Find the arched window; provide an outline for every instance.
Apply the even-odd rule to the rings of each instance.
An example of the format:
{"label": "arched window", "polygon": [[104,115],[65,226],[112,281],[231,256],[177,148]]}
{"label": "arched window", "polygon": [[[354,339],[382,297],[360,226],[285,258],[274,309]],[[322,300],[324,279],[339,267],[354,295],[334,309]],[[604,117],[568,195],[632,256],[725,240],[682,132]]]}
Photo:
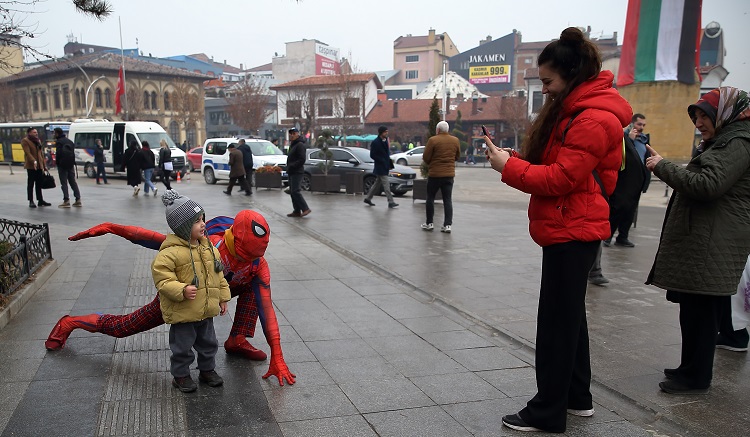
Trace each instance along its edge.
{"label": "arched window", "polygon": [[157,95],[155,91],[152,91],[151,94],[151,109],[158,109],[157,100]]}
{"label": "arched window", "polygon": [[164,109],[167,110],[171,110],[170,101],[170,97],[169,92],[166,92],[165,90],[163,100],[164,98]]}
{"label": "arched window", "polygon": [[192,147],[196,145],[196,126],[195,122],[190,122],[187,128],[186,132],[186,136],[187,142],[189,147]]}
{"label": "arched window", "polygon": [[89,109],[87,108],[86,107],[86,98],[87,100],[86,90],[83,88],[80,89],[81,100],[81,104],[80,108],[85,109]]}
{"label": "arched window", "polygon": [[98,86],[95,90],[94,94],[95,102],[95,107],[98,108],[102,108],[103,106],[102,95],[102,91]]}
{"label": "arched window", "polygon": [[180,137],[179,124],[175,121],[171,121],[169,124],[169,134],[172,139],[176,144],[180,143],[179,139]]}
{"label": "arched window", "polygon": [[77,109],[82,107],[81,94],[79,89],[76,89],[75,92],[75,108],[77,108]]}
{"label": "arched window", "polygon": [[149,109],[150,96],[148,92],[146,91],[144,91],[143,96],[143,108],[145,109]]}
{"label": "arched window", "polygon": [[104,91],[104,95],[105,107],[108,108],[112,108],[111,90],[108,88]]}

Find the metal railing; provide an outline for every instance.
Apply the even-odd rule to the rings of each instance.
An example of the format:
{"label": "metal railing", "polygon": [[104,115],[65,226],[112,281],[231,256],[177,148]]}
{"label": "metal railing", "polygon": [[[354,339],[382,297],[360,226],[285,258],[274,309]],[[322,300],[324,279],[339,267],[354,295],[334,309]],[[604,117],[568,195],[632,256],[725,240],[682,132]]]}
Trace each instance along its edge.
{"label": "metal railing", "polygon": [[39,225],[4,219],[0,218],[0,242],[8,242],[13,249],[0,259],[0,294],[7,296],[16,290],[51,257],[51,245],[49,227],[47,223]]}

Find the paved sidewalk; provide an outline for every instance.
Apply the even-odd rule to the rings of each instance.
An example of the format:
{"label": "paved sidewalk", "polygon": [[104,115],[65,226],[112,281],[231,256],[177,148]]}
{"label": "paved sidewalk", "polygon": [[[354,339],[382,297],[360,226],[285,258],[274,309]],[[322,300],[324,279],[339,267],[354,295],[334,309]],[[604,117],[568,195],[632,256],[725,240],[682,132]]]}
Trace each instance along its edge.
{"label": "paved sidewalk", "polygon": [[[202,204],[210,216],[235,214],[240,208],[258,208],[268,219],[273,234],[266,258],[271,266],[273,297],[280,318],[283,353],[298,383],[280,388],[277,379],[261,380],[268,363],[252,363],[219,353],[217,370],[227,381],[218,390],[201,385],[197,394],[183,395],[169,385],[166,326],[122,340],[76,330],[63,352],[46,353],[42,343],[58,318],[68,313],[128,312],[151,300],[155,292],[150,276],[150,263],[155,253],[110,236],[72,243],[65,237],[102,221],[135,224],[165,232],[164,208],[158,198],[134,198],[122,179],[103,187],[82,179],[83,209],[26,208],[24,173],[0,173],[0,184],[10,188],[0,200],[0,217],[51,224],[53,255],[59,267],[18,316],[0,332],[0,392],[5,401],[0,409],[1,435],[344,435],[518,435],[499,424],[502,415],[516,412],[535,391],[532,351],[541,250],[528,238],[525,196],[508,190],[489,169],[460,169],[454,228],[452,235],[421,232],[425,204],[403,197],[397,210],[387,210],[385,198],[375,198],[376,208],[365,207],[362,196],[305,194],[313,213],[304,219],[289,219],[290,198],[278,190],[259,190],[249,202],[244,196],[220,196],[222,185],[208,186],[197,176],[173,187]],[[700,399],[659,394],[660,368],[675,365],[680,351],[676,308],[664,301],[662,292],[642,285],[656,246],[664,207],[642,207],[638,226],[632,234],[636,249],[606,249],[603,268],[613,284],[590,289],[588,307],[595,382],[593,389],[597,412],[593,419],[570,417],[567,435],[741,435],[750,421],[741,405],[746,405],[749,381],[747,355],[718,351],[713,393]],[[216,317],[217,335],[222,342],[229,333],[230,317]],[[58,190],[47,190],[46,199],[54,204],[61,197]],[[268,351],[260,329],[253,344]]]}

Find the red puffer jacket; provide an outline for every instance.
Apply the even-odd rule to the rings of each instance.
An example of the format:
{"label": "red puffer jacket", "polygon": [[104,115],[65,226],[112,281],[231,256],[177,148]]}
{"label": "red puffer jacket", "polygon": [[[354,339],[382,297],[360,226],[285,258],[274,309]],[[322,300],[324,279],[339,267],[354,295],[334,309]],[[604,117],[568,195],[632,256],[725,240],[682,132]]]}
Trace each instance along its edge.
{"label": "red puffer jacket", "polygon": [[[609,207],[592,173],[596,169],[609,195],[614,190],[622,157],[623,128],[631,121],[632,110],[627,101],[612,88],[613,74],[603,70],[597,77],[578,86],[565,100],[558,124],[548,143],[542,165],[534,165],[516,156],[509,159],[502,173],[502,181],[511,186],[531,195],[528,211],[530,236],[538,245],[544,246],[571,241],[593,241],[610,238]],[[578,113],[568,130],[563,145],[561,137],[570,119]]]}

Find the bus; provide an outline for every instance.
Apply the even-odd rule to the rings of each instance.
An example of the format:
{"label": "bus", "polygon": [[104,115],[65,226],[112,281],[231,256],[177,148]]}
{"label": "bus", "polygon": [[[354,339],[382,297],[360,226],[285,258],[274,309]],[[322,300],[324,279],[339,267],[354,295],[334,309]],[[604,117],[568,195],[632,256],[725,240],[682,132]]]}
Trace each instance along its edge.
{"label": "bus", "polygon": [[28,128],[34,128],[38,131],[38,135],[45,148],[45,155],[47,158],[48,167],[53,159],[55,140],[53,133],[54,129],[59,127],[67,134],[70,128],[71,122],[63,121],[33,121],[35,122],[13,123],[0,123],[0,162],[5,163],[12,163],[23,164],[25,160],[24,154],[21,142],[24,137],[26,137]]}

